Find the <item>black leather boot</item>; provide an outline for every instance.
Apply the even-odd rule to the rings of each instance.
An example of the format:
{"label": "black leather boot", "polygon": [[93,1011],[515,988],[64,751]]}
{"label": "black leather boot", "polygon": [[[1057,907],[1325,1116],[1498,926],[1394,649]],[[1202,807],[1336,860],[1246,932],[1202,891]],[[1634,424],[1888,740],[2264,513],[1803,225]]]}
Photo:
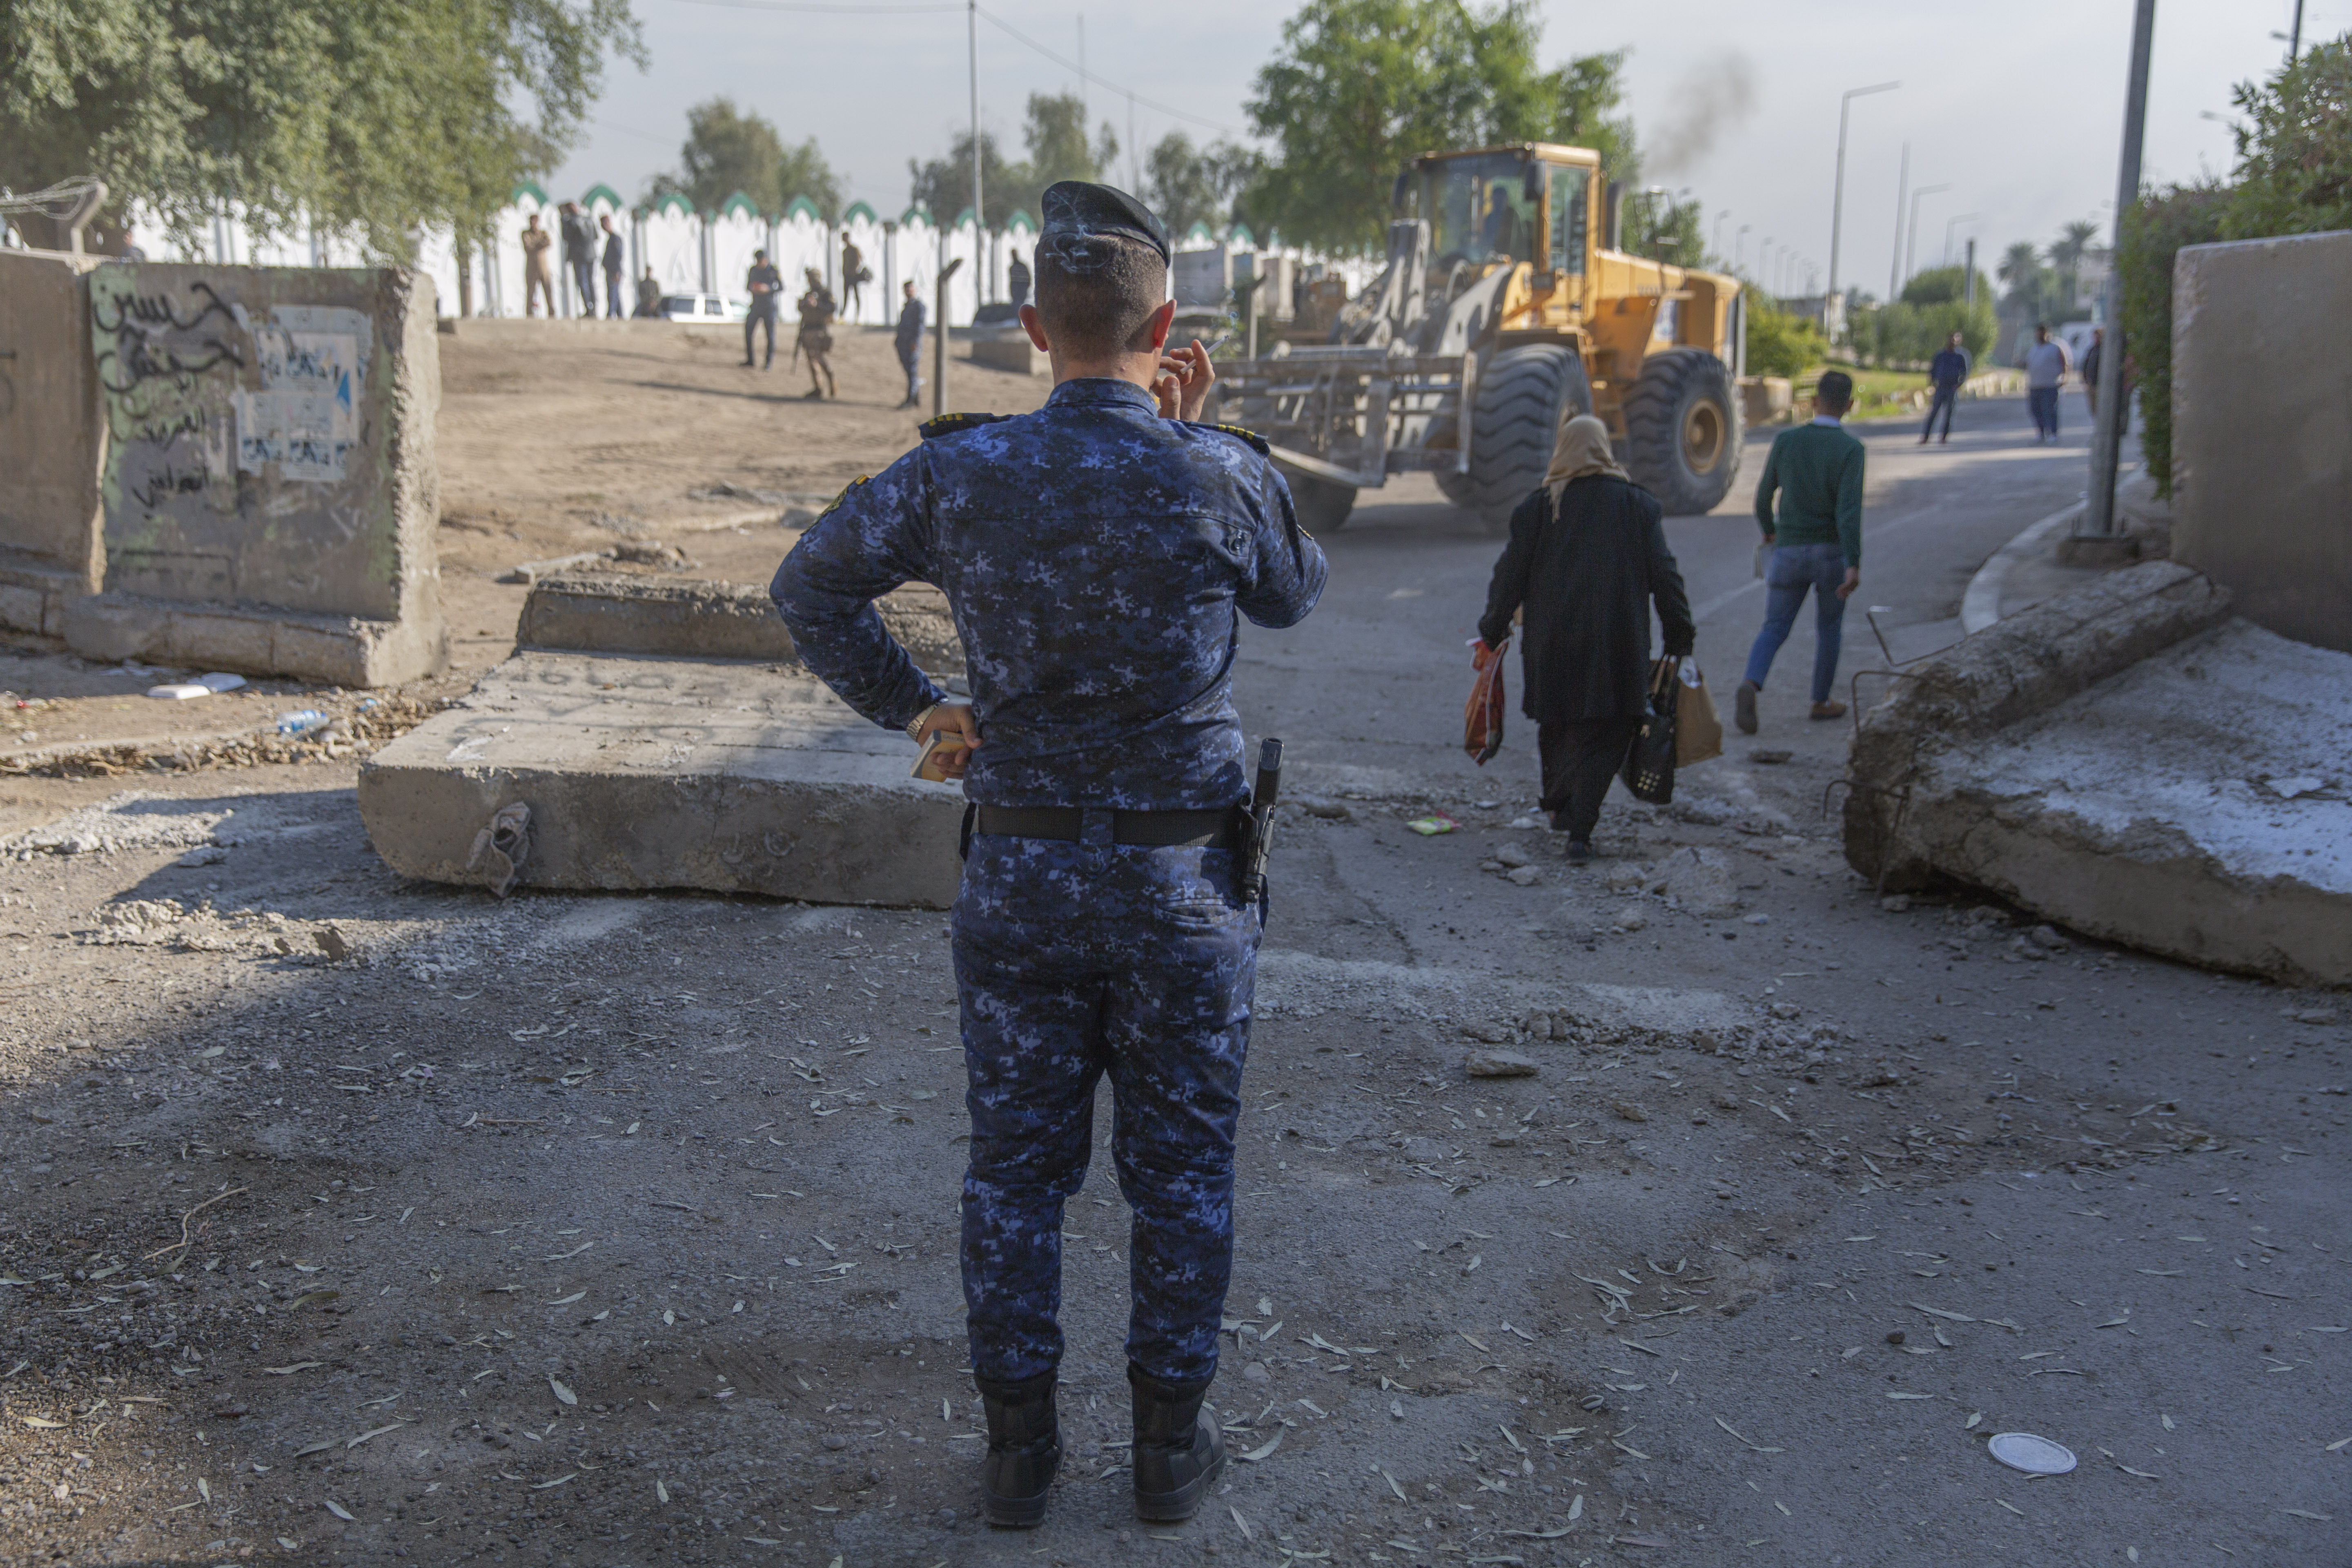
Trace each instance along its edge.
{"label": "black leather boot", "polygon": [[1022,1382],[1003,1383],[975,1378],[985,1411],[990,1443],[983,1460],[982,1483],[988,1523],[1005,1528],[1034,1528],[1044,1519],[1049,1488],[1061,1459],[1055,1405],[1055,1373],[1049,1372]]}
{"label": "black leather boot", "polygon": [[1133,1479],[1138,1516],[1147,1522],[1178,1522],[1192,1517],[1223,1468],[1226,1458],[1222,1432],[1215,1416],[1202,1407],[1210,1380],[1174,1384],[1149,1377],[1130,1363],[1129,1374],[1133,1398]]}

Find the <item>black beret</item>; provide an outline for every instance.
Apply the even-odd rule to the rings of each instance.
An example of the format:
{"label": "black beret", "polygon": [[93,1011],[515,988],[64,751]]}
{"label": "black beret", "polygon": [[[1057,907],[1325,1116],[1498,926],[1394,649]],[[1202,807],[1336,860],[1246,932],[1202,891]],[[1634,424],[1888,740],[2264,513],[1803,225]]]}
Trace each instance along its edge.
{"label": "black beret", "polygon": [[1144,205],[1125,192],[1105,184],[1060,180],[1047,188],[1042,197],[1043,223],[1038,250],[1069,272],[1090,272],[1108,263],[1103,248],[1087,242],[1111,237],[1129,238],[1150,247],[1166,265],[1172,251],[1164,227]]}

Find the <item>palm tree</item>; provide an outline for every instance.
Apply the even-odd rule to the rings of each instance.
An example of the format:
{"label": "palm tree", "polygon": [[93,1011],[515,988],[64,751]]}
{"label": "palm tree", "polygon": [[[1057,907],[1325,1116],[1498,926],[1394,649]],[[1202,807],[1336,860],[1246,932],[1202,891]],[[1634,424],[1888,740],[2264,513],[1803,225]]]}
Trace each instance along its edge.
{"label": "palm tree", "polygon": [[2049,258],[2052,263],[2063,271],[2071,271],[2076,268],[2097,233],[2097,224],[2085,220],[2076,220],[2064,226],[2060,238],[2053,242],[2049,250]]}
{"label": "palm tree", "polygon": [[1998,276],[2014,296],[2030,294],[2040,272],[2040,254],[2037,247],[2028,241],[2019,241],[2008,247],[1997,268]]}
{"label": "palm tree", "polygon": [[2098,231],[2095,222],[2077,220],[2064,225],[2061,237],[2049,248],[2050,260],[2056,270],[2061,286],[2060,296],[2070,309],[2078,302],[2080,263]]}

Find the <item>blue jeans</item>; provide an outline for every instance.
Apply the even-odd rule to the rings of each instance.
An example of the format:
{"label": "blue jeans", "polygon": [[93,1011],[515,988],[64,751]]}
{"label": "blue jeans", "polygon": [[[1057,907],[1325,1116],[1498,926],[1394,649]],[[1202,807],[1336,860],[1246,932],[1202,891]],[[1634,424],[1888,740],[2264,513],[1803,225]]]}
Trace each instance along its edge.
{"label": "blue jeans", "polygon": [[1921,437],[1922,444],[1926,443],[1934,430],[1939,412],[1943,419],[1943,439],[1948,441],[1958,387],[1938,385],[1934,388],[1932,400]]}
{"label": "blue jeans", "polygon": [[1811,700],[1818,703],[1831,700],[1842,643],[1842,622],[1846,601],[1835,592],[1843,584],[1845,566],[1842,545],[1833,542],[1775,547],[1767,572],[1768,604],[1765,622],[1751,647],[1745,680],[1762,688],[1775,657],[1789,636],[1809,588],[1815,595],[1817,625]]}
{"label": "blue jeans", "polygon": [[2029,405],[2037,432],[2054,439],[2059,434],[2059,387],[2029,387]]}

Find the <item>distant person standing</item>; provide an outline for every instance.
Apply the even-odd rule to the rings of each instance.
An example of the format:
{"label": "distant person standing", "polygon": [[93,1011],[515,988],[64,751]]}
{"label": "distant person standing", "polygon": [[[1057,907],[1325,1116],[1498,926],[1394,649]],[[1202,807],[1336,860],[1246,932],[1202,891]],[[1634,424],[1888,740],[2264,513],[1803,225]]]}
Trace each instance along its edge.
{"label": "distant person standing", "polygon": [[747,270],[746,288],[751,300],[744,329],[745,354],[744,368],[751,368],[754,363],[754,329],[764,323],[766,334],[766,359],[761,369],[772,369],[781,303],[782,279],[780,270],[769,262],[765,249],[755,249],[751,267]]}
{"label": "distant person standing", "polygon": [[1027,264],[1016,253],[1010,261],[1007,271],[1007,283],[1010,304],[1016,309],[1027,302],[1034,275]]}
{"label": "distant person standing", "polygon": [[1970,374],[1970,361],[1964,346],[1963,334],[1956,331],[1949,335],[1946,347],[1934,357],[1928,373],[1933,396],[1919,444],[1927,444],[1940,411],[1944,423],[1941,444],[1948,444],[1958,390]]}
{"label": "distant person standing", "polygon": [[2059,436],[2059,395],[2071,366],[2071,357],[2063,341],[2053,339],[2048,322],[2037,323],[2034,344],[2028,350],[2025,358],[2030,408],[2037,429],[2037,444],[2055,443]]}
{"label": "distant person standing", "polygon": [[1853,378],[1841,371],[1823,373],[1814,399],[1811,423],[1782,432],[1774,441],[1756,496],[1756,515],[1770,554],[1766,619],[1752,647],[1744,679],[1736,692],[1736,725],[1745,734],[1758,731],[1757,702],[1770,666],[1789,635],[1809,589],[1815,595],[1817,647],[1812,675],[1811,718],[1833,721],[1847,710],[1832,697],[1840,653],[1843,609],[1859,581],[1865,452],[1862,443],[1843,428],[1842,419],[1853,401]]}
{"label": "distant person standing", "polygon": [[927,310],[918,294],[916,282],[910,279],[902,283],[903,305],[898,320],[894,345],[907,379],[907,395],[900,409],[916,408],[919,404],[919,362]]}
{"label": "distant person standing", "polygon": [[2104,328],[2095,328],[2091,342],[2085,350],[2080,363],[2080,370],[2091,417],[2097,416],[2098,381],[2104,344]]}
{"label": "distant person standing", "polygon": [[636,302],[633,314],[635,318],[649,319],[657,317],[662,293],[658,279],[649,265],[635,284]]}
{"label": "distant person standing", "polygon": [[560,225],[565,261],[579,296],[578,315],[592,318],[595,315],[597,296],[594,281],[596,257],[595,228],[578,203],[567,201],[560,205]]}
{"label": "distant person standing", "polygon": [[812,381],[812,391],[804,396],[809,400],[822,400],[829,395],[837,398],[837,386],[828,361],[833,341],[829,329],[839,310],[815,268],[803,269],[807,289],[798,302],[800,321],[797,350],[807,357]]}
{"label": "distant person standing", "polygon": [[1613,457],[1606,425],[1587,414],[1562,426],[1543,486],[1531,492],[1510,517],[1510,541],[1495,567],[1479,633],[1484,648],[1496,648],[1512,635],[1513,616],[1523,609],[1524,712],[1537,722],[1542,781],[1540,803],[1554,828],[1569,834],[1568,860],[1588,862],[1601,807],[1648,707],[1650,608],[1655,604],[1666,658],[1679,659],[1694,648],[1695,627],[1683,579],[1664,539],[1660,501],[1631,480]]}
{"label": "distant person standing", "polygon": [[844,228],[841,237],[841,277],[844,286],[843,294],[850,319],[855,321],[862,300],[862,284],[871,278],[870,271],[864,266],[861,249],[854,243],[849,230]]}
{"label": "distant person standing", "polygon": [[555,317],[557,310],[552,288],[551,256],[554,237],[541,226],[539,215],[534,213],[528,217],[520,239],[523,251],[526,289],[526,316],[537,316],[539,302],[543,299],[549,318]]}
{"label": "distant person standing", "polygon": [[605,281],[606,314],[608,319],[619,319],[625,314],[622,305],[622,279],[625,267],[625,247],[620,234],[614,230],[610,215],[598,215],[598,225],[604,235],[602,248],[602,268]]}

